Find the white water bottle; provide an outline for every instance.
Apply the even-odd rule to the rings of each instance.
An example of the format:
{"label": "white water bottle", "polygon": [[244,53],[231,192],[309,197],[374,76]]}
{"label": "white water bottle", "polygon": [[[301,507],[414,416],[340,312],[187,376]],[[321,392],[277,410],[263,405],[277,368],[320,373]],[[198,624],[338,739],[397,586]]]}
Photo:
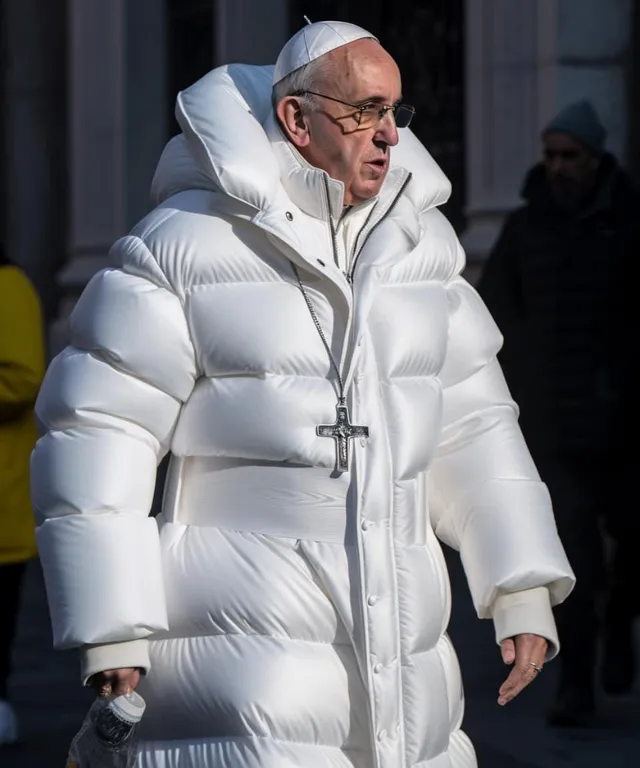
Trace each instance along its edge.
{"label": "white water bottle", "polygon": [[137,759],[138,745],[137,733],[139,724],[145,709],[144,699],[136,692],[112,698],[97,698],[89,709],[81,727],[71,744],[66,768],[133,768]]}

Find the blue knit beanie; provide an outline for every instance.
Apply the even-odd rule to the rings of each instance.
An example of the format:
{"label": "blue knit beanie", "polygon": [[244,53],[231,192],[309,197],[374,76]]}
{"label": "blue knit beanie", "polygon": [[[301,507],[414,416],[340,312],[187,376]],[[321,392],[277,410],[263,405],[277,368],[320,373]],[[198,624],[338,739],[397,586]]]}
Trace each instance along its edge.
{"label": "blue knit beanie", "polygon": [[596,111],[589,101],[581,100],[566,106],[544,129],[541,135],[545,136],[550,133],[563,133],[573,137],[595,153],[599,154],[603,152],[606,136],[606,131]]}

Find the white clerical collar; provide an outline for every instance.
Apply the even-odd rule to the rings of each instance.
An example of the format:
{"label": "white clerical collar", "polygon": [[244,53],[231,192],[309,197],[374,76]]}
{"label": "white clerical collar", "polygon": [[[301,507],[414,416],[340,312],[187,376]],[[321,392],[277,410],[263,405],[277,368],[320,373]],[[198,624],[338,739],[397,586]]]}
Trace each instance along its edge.
{"label": "white clerical collar", "polygon": [[302,210],[315,218],[327,220],[325,201],[328,193],[332,218],[337,222],[343,214],[344,206],[344,183],[328,176],[326,172],[309,164],[289,141],[285,138],[273,110],[265,122],[264,127],[280,166],[282,183],[289,197]]}

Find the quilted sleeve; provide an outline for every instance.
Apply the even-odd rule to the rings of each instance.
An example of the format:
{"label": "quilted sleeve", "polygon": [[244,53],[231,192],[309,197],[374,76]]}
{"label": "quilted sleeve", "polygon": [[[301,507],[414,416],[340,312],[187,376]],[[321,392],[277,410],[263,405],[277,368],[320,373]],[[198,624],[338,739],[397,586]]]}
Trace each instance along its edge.
{"label": "quilted sleeve", "polygon": [[439,538],[460,552],[475,606],[481,618],[490,618],[496,599],[503,595],[546,586],[553,606],[564,600],[573,587],[574,577],[558,535],[549,495],[537,472],[518,425],[518,413],[496,358],[503,338],[474,288],[461,277],[455,277],[448,286],[449,330],[446,360],[441,375],[443,390],[443,428],[438,451],[429,473],[429,494],[432,519]]}
{"label": "quilted sleeve", "polygon": [[168,627],[160,561],[158,528],[150,514],[157,466],[170,447],[171,436],[181,408],[194,386],[196,375],[195,358],[181,302],[141,239],[128,236],[114,245],[114,255],[122,267],[102,271],[93,278],[81,296],[70,319],[70,345],[50,364],[35,407],[42,434],[31,458],[32,498],[36,516],[38,545],[46,582],[55,646],[62,649],[90,644],[135,641]]}

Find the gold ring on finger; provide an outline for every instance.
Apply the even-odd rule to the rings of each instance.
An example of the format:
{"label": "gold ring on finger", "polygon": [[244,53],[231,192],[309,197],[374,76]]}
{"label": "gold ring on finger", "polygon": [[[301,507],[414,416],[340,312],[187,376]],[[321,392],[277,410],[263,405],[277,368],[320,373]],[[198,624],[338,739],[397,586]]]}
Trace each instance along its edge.
{"label": "gold ring on finger", "polygon": [[536,674],[538,674],[542,671],[542,667],[534,662],[530,660],[529,665],[535,670]]}

